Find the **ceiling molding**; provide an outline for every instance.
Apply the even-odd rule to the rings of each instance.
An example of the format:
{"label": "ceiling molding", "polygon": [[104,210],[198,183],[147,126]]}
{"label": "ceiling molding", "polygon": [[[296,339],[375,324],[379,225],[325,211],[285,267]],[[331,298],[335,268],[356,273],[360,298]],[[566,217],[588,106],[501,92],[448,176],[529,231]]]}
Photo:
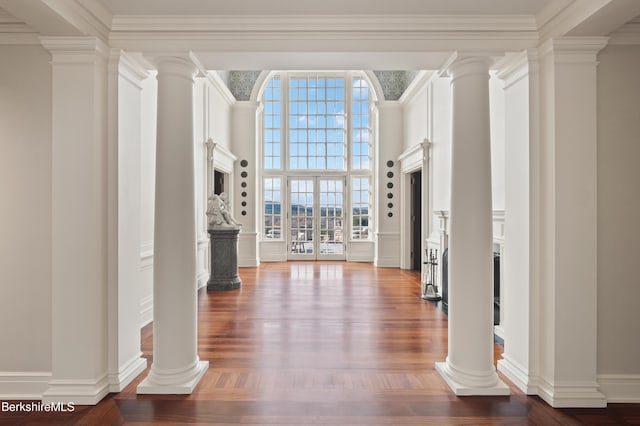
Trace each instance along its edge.
{"label": "ceiling molding", "polygon": [[446,31],[533,32],[537,30],[536,18],[532,15],[432,15],[427,16],[401,15],[390,16],[382,15],[292,15],[288,16],[250,15],[203,16],[199,15],[168,16],[163,15],[117,15],[112,18],[112,32],[209,32],[213,33],[264,32],[345,32],[360,31],[383,32],[439,32]]}
{"label": "ceiling molding", "polygon": [[640,45],[640,17],[635,18],[635,19],[621,27],[620,29],[611,34],[609,41],[609,45]]}

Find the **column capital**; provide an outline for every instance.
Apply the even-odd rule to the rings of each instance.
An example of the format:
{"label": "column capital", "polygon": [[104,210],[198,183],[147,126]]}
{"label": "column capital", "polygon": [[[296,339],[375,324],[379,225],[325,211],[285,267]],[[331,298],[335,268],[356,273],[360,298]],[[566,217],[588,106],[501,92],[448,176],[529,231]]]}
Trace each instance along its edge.
{"label": "column capital", "polygon": [[556,62],[565,63],[596,63],[596,54],[607,45],[609,37],[560,37],[562,38],[549,39],[539,47],[540,57],[552,54]]}
{"label": "column capital", "polygon": [[157,56],[152,59],[152,62],[156,67],[158,71],[158,75],[170,75],[187,78],[193,80],[199,71],[197,65],[187,56]]}
{"label": "column capital", "polygon": [[72,64],[94,62],[98,59],[105,61],[108,58],[109,52],[108,46],[97,37],[61,37],[48,36],[46,37],[40,37],[40,41],[43,47],[52,53],[52,64]]}
{"label": "column capital", "polygon": [[477,67],[474,72],[471,68],[467,69],[472,73],[482,72],[480,71],[485,69],[487,73],[489,69],[495,62],[496,58],[504,56],[504,52],[492,51],[456,51],[447,59],[441,68],[438,73],[441,76],[448,76],[453,77],[456,73],[465,72],[461,69],[468,67]]}

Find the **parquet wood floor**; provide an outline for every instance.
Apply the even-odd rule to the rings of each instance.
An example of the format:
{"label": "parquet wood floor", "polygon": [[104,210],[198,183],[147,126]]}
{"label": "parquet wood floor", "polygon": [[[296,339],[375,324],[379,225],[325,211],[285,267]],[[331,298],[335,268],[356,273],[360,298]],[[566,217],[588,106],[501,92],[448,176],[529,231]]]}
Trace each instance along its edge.
{"label": "parquet wood floor", "polygon": [[[135,388],[146,372],[119,394],[111,394],[95,407],[81,406],[73,413],[41,414],[1,414],[1,424],[29,424],[144,425],[148,424],[337,425],[535,425],[640,424],[640,404],[612,404],[606,409],[553,409],[537,397],[528,397],[513,386],[510,397],[455,397],[434,369],[434,362],[445,360],[447,349],[447,317],[438,307],[419,298],[419,274],[415,272],[373,267],[369,264],[333,262],[266,263],[257,268],[241,268],[242,289],[226,292],[199,292],[199,357],[210,361],[210,368],[192,395],[136,395]],[[152,364],[152,326],[142,329],[142,350]],[[499,358],[502,348],[495,344],[495,358]]]}

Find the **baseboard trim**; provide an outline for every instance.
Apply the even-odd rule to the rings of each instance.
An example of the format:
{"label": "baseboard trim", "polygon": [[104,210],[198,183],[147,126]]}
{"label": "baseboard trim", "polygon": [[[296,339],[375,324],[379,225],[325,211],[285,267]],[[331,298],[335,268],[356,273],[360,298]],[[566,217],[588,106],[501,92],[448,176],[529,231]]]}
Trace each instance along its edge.
{"label": "baseboard trim", "polygon": [[537,395],[538,393],[537,380],[530,377],[526,369],[518,363],[512,360],[507,354],[502,354],[503,359],[498,360],[497,365],[497,370],[501,373],[523,392],[528,395]]}
{"label": "baseboard trim", "polygon": [[640,375],[636,374],[630,374],[626,375],[620,374],[602,374],[597,376],[598,382],[600,386],[600,390],[606,397],[608,403],[640,403]]}
{"label": "baseboard trim", "polygon": [[87,380],[50,380],[48,389],[43,393],[42,398],[43,403],[56,403],[58,402],[67,403],[71,402],[77,405],[95,405],[103,399],[109,392],[109,382],[107,374],[95,380],[85,379]]}
{"label": "baseboard trim", "polygon": [[597,382],[588,382],[566,383],[552,385],[547,380],[540,380],[538,387],[538,396],[554,408],[606,408],[607,404],[607,400],[604,394],[599,391],[599,387]]}
{"label": "baseboard trim", "polygon": [[378,267],[382,267],[399,268],[400,266],[400,261],[399,257],[381,257],[374,260],[374,266]]}
{"label": "baseboard trim", "polygon": [[48,387],[51,379],[51,372],[0,372],[0,400],[40,400]]}
{"label": "baseboard trim", "polygon": [[254,257],[248,257],[246,258],[239,258],[238,261],[238,266],[241,267],[255,267],[259,266],[259,262],[260,263],[258,259]]}
{"label": "baseboard trim", "polygon": [[133,358],[118,372],[109,374],[109,392],[120,392],[147,368],[147,360],[141,357],[142,353],[140,353]]}

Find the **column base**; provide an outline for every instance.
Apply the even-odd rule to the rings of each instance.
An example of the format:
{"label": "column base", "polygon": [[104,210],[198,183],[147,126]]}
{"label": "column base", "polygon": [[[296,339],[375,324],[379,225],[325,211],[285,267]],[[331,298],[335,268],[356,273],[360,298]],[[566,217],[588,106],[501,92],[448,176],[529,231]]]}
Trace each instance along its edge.
{"label": "column base", "polygon": [[450,369],[445,362],[440,362],[435,364],[435,368],[448,385],[457,396],[506,396],[510,395],[510,388],[498,378],[496,373],[495,383],[490,382],[487,386],[483,386],[480,384],[470,385],[462,383]]}
{"label": "column base", "polygon": [[184,381],[180,381],[173,378],[170,383],[161,383],[167,379],[158,378],[152,369],[148,376],[138,385],[136,392],[138,394],[191,394],[209,367],[209,361],[198,361],[195,367],[195,374],[192,372],[189,373]]}
{"label": "column base", "polygon": [[225,291],[237,289],[241,287],[241,280],[238,276],[230,278],[210,279],[207,283],[207,291]]}

